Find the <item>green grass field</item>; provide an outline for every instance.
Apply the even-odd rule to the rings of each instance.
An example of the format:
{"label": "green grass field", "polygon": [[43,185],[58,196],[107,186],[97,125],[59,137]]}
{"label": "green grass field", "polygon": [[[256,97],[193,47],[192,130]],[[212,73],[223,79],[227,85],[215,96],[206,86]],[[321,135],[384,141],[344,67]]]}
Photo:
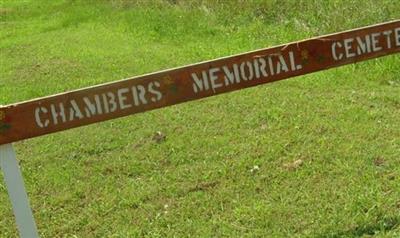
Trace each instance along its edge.
{"label": "green grass field", "polygon": [[[400,56],[390,56],[166,108],[16,143],[15,148],[22,169],[32,208],[42,237],[326,237],[400,237]],[[219,57],[400,18],[400,4],[394,0],[303,1],[253,0],[209,0],[195,1],[173,0],[100,0],[96,1],[2,0],[0,7],[0,104],[6,104]],[[0,237],[17,237],[17,231],[3,178],[0,174]],[[165,139],[155,140],[156,132],[161,132]]]}

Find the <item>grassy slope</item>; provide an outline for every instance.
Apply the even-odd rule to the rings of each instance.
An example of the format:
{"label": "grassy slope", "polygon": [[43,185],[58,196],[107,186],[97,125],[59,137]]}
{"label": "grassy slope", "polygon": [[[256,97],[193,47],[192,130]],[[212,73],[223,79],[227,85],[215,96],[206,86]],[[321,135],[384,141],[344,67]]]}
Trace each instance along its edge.
{"label": "grassy slope", "polygon": [[[397,55],[206,99],[21,142],[15,144],[40,232],[43,237],[119,237],[138,236],[163,237],[167,236],[286,237],[351,237],[375,234],[379,237],[400,236],[400,59]],[[0,103],[5,104],[209,59],[323,34],[400,18],[400,5],[393,0],[323,1],[206,1],[131,1],[22,1],[4,0],[0,9]],[[0,237],[15,237],[16,231],[4,183],[0,183]],[[305,162],[297,169],[287,169],[284,165],[299,159]],[[158,144],[151,139],[157,130],[168,136]],[[255,166],[259,166],[259,171],[249,172]]]}

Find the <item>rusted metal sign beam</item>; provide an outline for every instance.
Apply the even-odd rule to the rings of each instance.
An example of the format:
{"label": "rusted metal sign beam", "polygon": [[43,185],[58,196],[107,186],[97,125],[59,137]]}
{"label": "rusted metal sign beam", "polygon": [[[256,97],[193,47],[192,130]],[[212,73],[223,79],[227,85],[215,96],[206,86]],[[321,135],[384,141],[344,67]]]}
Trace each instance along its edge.
{"label": "rusted metal sign beam", "polygon": [[400,52],[400,20],[394,21],[291,43],[218,59],[123,80],[19,103],[8,105],[0,108],[0,144],[3,144],[103,121],[145,111],[241,89],[343,65]]}

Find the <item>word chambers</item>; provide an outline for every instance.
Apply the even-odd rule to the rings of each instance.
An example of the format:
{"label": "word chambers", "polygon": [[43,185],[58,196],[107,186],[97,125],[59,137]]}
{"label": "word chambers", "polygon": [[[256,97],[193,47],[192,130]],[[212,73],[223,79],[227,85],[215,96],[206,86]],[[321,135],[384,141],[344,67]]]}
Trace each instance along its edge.
{"label": "word chambers", "polygon": [[145,85],[140,85],[140,84],[130,87],[120,88],[116,90],[98,94],[95,94],[77,99],[72,99],[63,104],[63,102],[51,104],[48,106],[40,106],[35,108],[35,115],[36,125],[42,129],[51,125],[56,125],[86,118],[90,118],[94,116],[112,113],[118,110],[122,110],[157,102],[162,99],[162,94],[159,89],[161,85],[158,81],[152,81]]}

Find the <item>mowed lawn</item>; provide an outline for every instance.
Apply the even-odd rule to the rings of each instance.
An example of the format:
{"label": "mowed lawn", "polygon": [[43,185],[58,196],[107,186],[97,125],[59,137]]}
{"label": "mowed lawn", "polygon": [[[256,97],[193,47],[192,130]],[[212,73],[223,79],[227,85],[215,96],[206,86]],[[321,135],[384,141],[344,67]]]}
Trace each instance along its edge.
{"label": "mowed lawn", "polygon": [[[364,62],[140,114],[15,143],[15,147],[41,237],[322,237],[400,237],[400,58],[398,54]],[[253,0],[200,1],[168,0],[99,0],[95,1],[3,0],[0,5],[0,104],[7,104],[192,63],[400,18],[400,4],[394,0],[303,1]],[[0,176],[0,237],[17,237],[17,230],[4,182]]]}

